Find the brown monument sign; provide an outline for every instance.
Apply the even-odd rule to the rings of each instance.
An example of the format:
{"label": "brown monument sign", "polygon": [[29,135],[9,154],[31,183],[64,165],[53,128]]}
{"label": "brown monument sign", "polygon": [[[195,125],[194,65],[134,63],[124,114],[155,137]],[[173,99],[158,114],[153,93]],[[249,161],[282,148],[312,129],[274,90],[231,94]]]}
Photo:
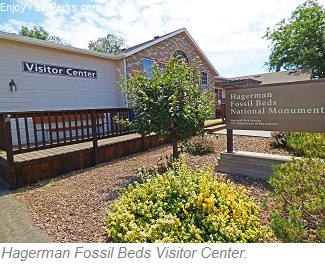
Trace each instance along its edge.
{"label": "brown monument sign", "polygon": [[309,132],[325,132],[325,79],[319,80],[312,80],[297,82],[255,86],[254,87],[232,88],[226,89],[226,124],[228,130],[238,129],[249,130],[282,131]]}

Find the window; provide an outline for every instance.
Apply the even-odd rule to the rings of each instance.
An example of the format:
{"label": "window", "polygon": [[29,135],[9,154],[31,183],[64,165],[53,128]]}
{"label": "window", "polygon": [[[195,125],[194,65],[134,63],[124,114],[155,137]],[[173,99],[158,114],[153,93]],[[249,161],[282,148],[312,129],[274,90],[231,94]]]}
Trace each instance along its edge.
{"label": "window", "polygon": [[222,89],[215,89],[215,94],[217,99],[222,99]]}
{"label": "window", "polygon": [[208,85],[208,74],[205,72],[201,72],[201,85]]}
{"label": "window", "polygon": [[143,70],[146,74],[146,77],[151,78],[155,77],[153,75],[154,61],[152,60],[147,59],[143,59]]}
{"label": "window", "polygon": [[161,62],[159,62],[158,65],[159,69],[164,70],[165,68],[165,63]]}
{"label": "window", "polygon": [[189,64],[189,60],[188,57],[184,51],[180,50],[176,50],[175,54],[174,52],[174,57],[175,57],[179,56],[181,60],[185,60],[186,63]]}

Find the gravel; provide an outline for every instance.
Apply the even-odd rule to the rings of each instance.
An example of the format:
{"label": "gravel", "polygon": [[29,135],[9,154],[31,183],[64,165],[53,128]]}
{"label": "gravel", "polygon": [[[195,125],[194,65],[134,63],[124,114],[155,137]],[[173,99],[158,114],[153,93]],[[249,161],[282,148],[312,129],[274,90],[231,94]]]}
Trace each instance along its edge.
{"label": "gravel", "polygon": [[[91,242],[108,242],[105,230],[106,212],[118,195],[118,190],[122,187],[127,187],[131,183],[139,178],[137,172],[140,167],[152,168],[161,165],[172,152],[171,144],[151,150],[108,162],[95,167],[73,172],[55,179],[47,180],[38,183],[18,190],[15,195],[16,199],[26,205],[32,216],[34,224],[44,230],[58,242],[84,243]],[[242,185],[246,187],[250,195],[260,207],[260,216],[262,224],[267,225],[271,218],[265,207],[272,205],[272,199],[268,194],[270,187],[266,181],[238,175],[216,173],[216,178],[229,179],[237,185]],[[285,155],[291,155],[287,151],[280,149],[274,149],[270,147],[268,138],[263,138],[243,136],[234,136],[234,148],[237,150]],[[187,163],[194,168],[205,166],[215,166],[218,162],[219,154],[226,149],[226,136],[220,135],[217,141],[215,152],[210,154],[198,156],[187,155]]]}

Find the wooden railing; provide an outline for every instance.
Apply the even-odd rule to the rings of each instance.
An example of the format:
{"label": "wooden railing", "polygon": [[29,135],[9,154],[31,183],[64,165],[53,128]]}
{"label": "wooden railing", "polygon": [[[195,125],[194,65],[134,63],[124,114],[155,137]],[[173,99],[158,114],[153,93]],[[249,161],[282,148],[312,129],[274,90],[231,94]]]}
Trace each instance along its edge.
{"label": "wooden railing", "polygon": [[115,119],[132,119],[132,111],[127,108],[111,108],[109,109],[66,110],[54,111],[11,112],[0,112],[0,149],[8,151],[14,154],[39,150],[85,142],[93,141],[94,147],[98,145],[97,140],[131,133],[130,128],[117,123]]}
{"label": "wooden railing", "polygon": [[10,112],[0,112],[0,175],[9,185],[13,189],[45,179],[58,176],[73,171],[96,165],[109,160],[149,149],[151,147],[155,147],[163,143],[157,134],[146,137],[137,136],[123,137],[117,141],[99,141],[103,139],[133,133],[129,128],[116,122],[115,118],[132,120],[133,112],[126,108],[109,109],[68,110],[54,111]]}

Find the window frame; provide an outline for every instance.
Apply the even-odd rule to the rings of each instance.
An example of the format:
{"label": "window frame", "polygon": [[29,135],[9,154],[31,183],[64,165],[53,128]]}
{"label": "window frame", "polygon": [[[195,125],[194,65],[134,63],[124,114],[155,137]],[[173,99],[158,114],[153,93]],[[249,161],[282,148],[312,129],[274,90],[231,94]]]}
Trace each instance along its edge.
{"label": "window frame", "polygon": [[223,92],[222,88],[215,88],[215,94],[218,99],[222,99],[223,97]]}
{"label": "window frame", "polygon": [[203,71],[201,71],[201,85],[206,86],[208,86],[208,73]]}
{"label": "window frame", "polygon": [[[143,71],[144,71],[147,78],[152,78],[154,77],[153,72],[155,60],[150,59],[146,58],[144,58],[142,59],[142,63]],[[145,62],[150,62],[150,67],[152,68],[148,69],[149,65],[145,64]]]}
{"label": "window frame", "polygon": [[177,55],[181,56],[181,60],[185,60],[188,65],[190,64],[190,60],[187,54],[188,53],[186,53],[182,50],[181,49],[177,49],[174,53],[173,57],[174,56],[176,59]]}

